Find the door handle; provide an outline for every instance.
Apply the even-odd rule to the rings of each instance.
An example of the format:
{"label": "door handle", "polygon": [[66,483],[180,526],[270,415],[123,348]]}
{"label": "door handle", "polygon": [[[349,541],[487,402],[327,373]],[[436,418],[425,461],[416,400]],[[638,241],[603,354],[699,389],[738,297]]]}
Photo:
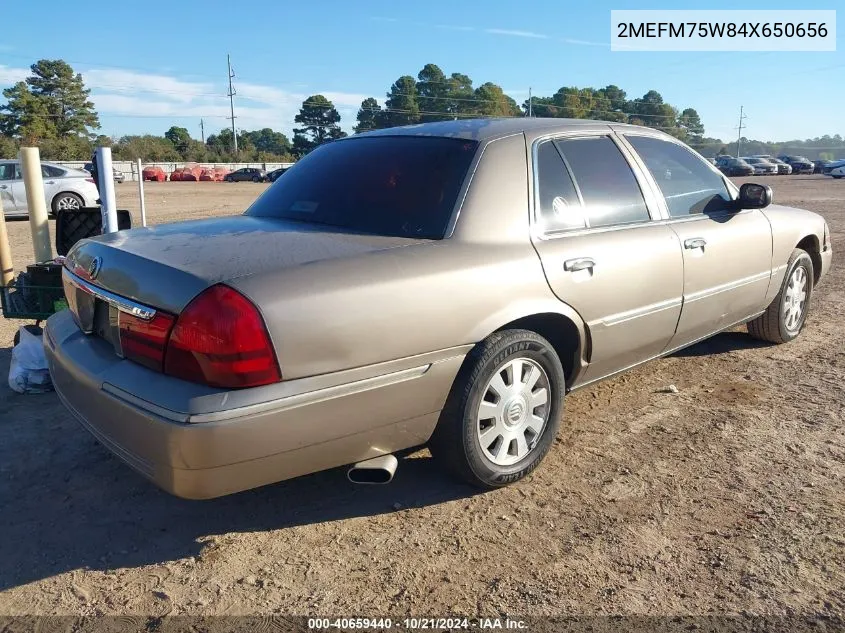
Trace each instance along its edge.
{"label": "door handle", "polygon": [[703,238],[691,238],[684,241],[684,247],[687,249],[692,249],[703,248],[706,244],[706,240]]}
{"label": "door handle", "polygon": [[584,258],[579,258],[567,260],[564,263],[564,270],[572,272],[588,269],[592,269],[595,265],[594,260],[588,257],[582,257]]}

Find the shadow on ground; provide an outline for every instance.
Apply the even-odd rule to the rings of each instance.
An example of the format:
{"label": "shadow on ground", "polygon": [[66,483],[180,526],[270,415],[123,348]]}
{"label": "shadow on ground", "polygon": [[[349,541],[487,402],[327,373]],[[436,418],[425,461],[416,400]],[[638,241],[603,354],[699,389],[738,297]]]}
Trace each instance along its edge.
{"label": "shadow on ground", "polygon": [[[355,486],[346,480],[345,469],[337,469],[206,502],[182,500],[161,491],[115,458],[76,423],[52,394],[17,396],[4,382],[0,390],[0,561],[0,591],[77,568],[108,569],[161,563],[199,554],[205,537],[233,532],[263,531],[393,512],[397,503],[403,508],[421,507],[470,496],[478,492],[447,477],[425,456],[402,458],[393,483],[385,486]],[[11,350],[0,348],[0,369],[7,371]]]}
{"label": "shadow on ground", "polygon": [[672,355],[681,358],[688,357],[707,356],[727,353],[745,349],[751,349],[769,347],[773,344],[753,338],[744,331],[731,331],[722,333],[679,351]]}

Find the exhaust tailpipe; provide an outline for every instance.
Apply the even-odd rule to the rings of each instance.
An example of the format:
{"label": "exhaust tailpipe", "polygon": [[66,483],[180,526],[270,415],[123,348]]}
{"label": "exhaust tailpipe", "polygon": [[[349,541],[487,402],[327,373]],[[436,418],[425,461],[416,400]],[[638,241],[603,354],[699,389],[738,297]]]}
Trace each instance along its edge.
{"label": "exhaust tailpipe", "polygon": [[391,454],[387,454],[357,463],[348,470],[347,475],[350,482],[358,484],[384,484],[388,483],[392,480],[398,464],[397,458]]}

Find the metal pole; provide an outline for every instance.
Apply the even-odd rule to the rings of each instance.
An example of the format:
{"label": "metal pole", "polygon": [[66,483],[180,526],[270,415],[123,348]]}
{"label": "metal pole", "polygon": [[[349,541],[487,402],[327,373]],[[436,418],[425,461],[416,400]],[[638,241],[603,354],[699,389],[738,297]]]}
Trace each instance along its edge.
{"label": "metal pole", "polygon": [[114,186],[112,160],[110,147],[98,147],[96,150],[101,204],[103,234],[116,232],[118,228],[116,201]]}
{"label": "metal pole", "polygon": [[0,285],[7,286],[11,284],[14,278],[14,269],[12,261],[12,257],[5,220],[2,201],[2,197],[0,197]]}
{"label": "metal pole", "polygon": [[21,164],[26,194],[30,226],[36,263],[46,262],[52,259],[52,250],[49,229],[48,218],[41,167],[39,149],[35,147],[25,147],[20,150]]}
{"label": "metal pole", "polygon": [[237,156],[238,150],[238,144],[235,124],[235,120],[233,100],[235,93],[232,82],[234,75],[231,66],[230,57],[227,53],[228,78],[229,84],[228,94],[230,101],[230,108],[232,129],[234,145],[234,152]]}
{"label": "metal pole", "polygon": [[533,107],[532,90],[530,86],[529,88],[529,110],[528,115],[529,117],[533,117]]}
{"label": "metal pole", "polygon": [[743,124],[742,123],[744,118],[743,114],[743,110],[744,106],[741,106],[739,122],[738,129],[737,154],[737,158],[741,157],[740,156],[741,138]]}
{"label": "metal pole", "polygon": [[142,167],[141,160],[139,157],[136,161],[137,169],[139,176],[138,185],[142,226],[146,228],[146,213],[145,208],[144,183],[142,173]]}

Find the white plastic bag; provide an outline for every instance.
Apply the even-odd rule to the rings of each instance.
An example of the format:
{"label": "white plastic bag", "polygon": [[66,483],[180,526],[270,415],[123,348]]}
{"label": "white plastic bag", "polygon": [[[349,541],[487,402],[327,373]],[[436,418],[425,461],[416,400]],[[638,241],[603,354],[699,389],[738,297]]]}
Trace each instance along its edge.
{"label": "white plastic bag", "polygon": [[9,375],[9,387],[19,393],[43,393],[52,390],[52,384],[42,340],[42,336],[31,333],[26,327],[19,327],[19,343],[13,347]]}

